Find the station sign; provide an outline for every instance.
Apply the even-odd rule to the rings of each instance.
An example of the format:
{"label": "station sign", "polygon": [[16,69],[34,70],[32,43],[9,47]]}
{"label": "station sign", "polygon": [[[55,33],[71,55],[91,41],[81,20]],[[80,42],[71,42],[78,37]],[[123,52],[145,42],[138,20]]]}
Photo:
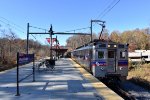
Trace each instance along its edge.
{"label": "station sign", "polygon": [[[17,52],[17,66],[16,70],[17,68],[16,74],[17,72],[16,77],[17,75],[16,79],[17,77],[16,82],[17,83],[16,90],[16,96],[20,96],[19,87],[19,83],[30,76],[31,75],[33,75],[33,83],[35,80],[35,67],[34,54],[26,54]],[[33,62],[33,66],[32,69],[33,69],[32,73],[21,79],[19,79],[19,74],[20,76],[19,71],[19,65],[22,64],[20,65],[29,63],[32,62]]]}
{"label": "station sign", "polygon": [[18,56],[18,60],[19,64],[25,64],[33,61],[34,59],[34,54],[27,54],[19,53]]}

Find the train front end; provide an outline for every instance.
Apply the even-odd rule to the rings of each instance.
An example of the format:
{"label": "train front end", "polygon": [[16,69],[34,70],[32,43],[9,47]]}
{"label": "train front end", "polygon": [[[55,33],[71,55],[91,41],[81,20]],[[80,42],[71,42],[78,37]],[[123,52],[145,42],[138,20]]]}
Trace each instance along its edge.
{"label": "train front end", "polygon": [[128,45],[126,44],[120,44],[112,42],[98,42],[97,44],[96,42],[94,46],[93,44],[93,57],[91,62],[92,72],[95,77],[106,78],[116,78],[121,80],[125,80],[128,74]]}

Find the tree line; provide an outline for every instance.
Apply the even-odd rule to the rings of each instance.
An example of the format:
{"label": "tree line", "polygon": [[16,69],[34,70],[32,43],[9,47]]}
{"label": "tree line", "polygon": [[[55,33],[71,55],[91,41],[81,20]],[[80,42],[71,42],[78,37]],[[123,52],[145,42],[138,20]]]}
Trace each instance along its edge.
{"label": "tree line", "polygon": [[[2,67],[9,66],[9,65],[11,66],[15,64],[16,64],[16,56],[17,52],[27,53],[26,52],[26,46],[27,40],[18,38],[16,34],[10,29],[5,30],[0,28],[0,71]],[[102,35],[102,39],[110,41],[110,40],[115,42],[122,43],[128,43],[129,45],[129,51],[133,51],[137,49],[150,49],[150,29],[148,28],[144,29],[139,29],[124,31],[125,32],[114,31],[109,34],[108,30],[104,30],[103,34]],[[43,45],[37,41],[31,40],[29,40],[29,53],[34,53],[36,54],[36,58],[44,57],[50,55],[49,46],[45,45]],[[86,35],[73,35],[66,40],[67,44],[65,45],[68,47],[69,51],[73,50],[78,47],[90,42],[91,37]],[[98,39],[100,33],[98,34],[93,33],[93,39]]]}
{"label": "tree line", "polygon": [[[137,49],[147,50],[150,49],[150,29],[148,28],[144,28],[146,29],[142,29],[128,30],[123,32],[115,31],[114,31],[109,34],[108,31],[109,30],[104,30],[102,35],[102,39],[115,42],[120,43],[128,43],[129,45],[129,51],[133,51]],[[90,42],[90,36],[86,36],[85,34],[85,36],[77,35],[78,36],[72,35],[74,36],[69,37],[66,42],[67,42],[67,46],[70,47],[69,50],[74,50],[74,49],[87,43]],[[97,36],[94,32],[93,37],[93,39],[98,39],[100,34],[100,32]]]}
{"label": "tree line", "polygon": [[[10,29],[6,30],[7,29],[0,29],[0,70],[3,70],[3,68],[5,69],[7,67],[12,67],[16,64],[16,60],[17,52],[26,53],[26,47],[27,41],[26,39],[22,39],[18,38],[16,34]],[[37,41],[31,40],[29,40],[29,53],[35,53],[36,58],[44,57],[48,55],[49,55],[49,47],[47,45],[43,45]]]}

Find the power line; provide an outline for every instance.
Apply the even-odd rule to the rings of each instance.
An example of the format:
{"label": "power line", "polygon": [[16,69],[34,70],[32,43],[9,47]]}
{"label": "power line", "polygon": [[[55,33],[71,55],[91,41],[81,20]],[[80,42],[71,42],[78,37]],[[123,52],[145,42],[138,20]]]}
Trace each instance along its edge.
{"label": "power line", "polygon": [[[118,0],[119,1],[115,2],[117,0],[114,0],[107,6],[108,7],[104,9],[99,15],[96,19],[100,18],[98,17],[102,18],[112,10],[120,1],[121,0]],[[96,22],[94,23],[99,24],[100,23]],[[94,26],[96,24],[92,25]],[[111,6],[112,5],[114,6]]]}
{"label": "power line", "polygon": [[101,18],[102,18],[112,10],[120,1],[121,0],[118,0],[107,12],[103,14]]}
{"label": "power line", "polygon": [[78,30],[78,31],[81,30],[89,29],[91,27],[85,27],[83,28],[76,29],[67,31],[64,32],[70,32],[74,31],[74,32]]}
{"label": "power line", "polygon": [[114,2],[115,1],[117,0],[113,0],[104,10],[100,13],[96,19],[97,19],[103,14],[108,10],[106,9],[109,9]]}
{"label": "power line", "polygon": [[[119,0],[115,3],[116,0],[114,0],[101,12],[96,19],[98,19],[100,16],[103,16],[101,18],[103,17],[110,11],[119,3],[120,0]],[[86,28],[74,29],[75,30],[65,31],[65,32],[71,32],[71,31],[74,31],[75,32],[76,30],[83,30],[83,29],[87,29],[91,27],[85,27]],[[113,5],[112,8],[111,5]],[[99,24],[98,22],[97,24]],[[95,24],[93,25],[94,26]],[[114,3],[115,3],[115,4]],[[114,4],[114,5],[113,4]]]}
{"label": "power line", "polygon": [[35,36],[32,34],[31,34],[34,39],[37,40]]}
{"label": "power line", "polygon": [[49,30],[46,29],[33,26],[30,26],[30,27],[42,30],[46,31],[45,32]]}
{"label": "power line", "polygon": [[[116,0],[113,0],[113,2],[111,2],[106,9],[105,8],[103,12],[101,12],[101,14],[96,19],[102,15],[103,18],[110,10],[114,8],[114,6],[116,6],[119,3],[120,0],[119,1],[117,1],[117,3],[115,3],[116,4],[111,7],[112,4],[114,4],[114,3]],[[83,30],[83,29],[87,29],[92,27],[84,27],[84,28],[80,28],[80,29],[74,29],[74,30],[65,31],[65,32],[71,32],[74,31],[74,32],[78,30]],[[45,30],[46,29],[38,28],[39,29]],[[36,29],[37,27],[35,27]],[[105,12],[107,12],[105,13]],[[111,8],[110,7],[111,7]],[[109,9],[110,8],[110,9]],[[107,10],[108,10],[108,11]],[[102,14],[103,14],[103,15]],[[98,23],[99,24],[99,23]]]}
{"label": "power line", "polygon": [[[98,20],[99,17],[106,13],[105,12],[111,7],[112,4],[114,4],[114,3],[116,0],[113,0],[110,4],[109,2],[106,3],[106,8],[97,17],[95,20]],[[92,26],[95,26],[96,24],[99,24],[99,22],[95,22],[95,23],[94,22]],[[109,4],[109,5],[108,4]],[[108,6],[107,5],[108,5]]]}
{"label": "power line", "polygon": [[13,26],[12,25],[1,20],[0,21],[0,22],[5,23],[3,24],[10,26],[8,27],[12,27],[16,30],[21,32],[22,33],[26,33],[24,31]]}
{"label": "power line", "polygon": [[[0,16],[0,18],[6,20],[7,22],[0,20],[0,22],[1,22],[7,25],[12,27],[16,30],[22,32],[22,33],[26,33],[23,30],[26,30],[22,27],[6,19],[6,18]],[[33,34],[31,34],[32,36],[37,41],[37,38]],[[37,27],[33,27],[33,28],[37,28]],[[42,28],[38,28],[38,29],[42,29]],[[18,28],[14,27],[17,26]],[[45,30],[44,28],[43,30]],[[7,22],[9,22],[7,23]],[[14,24],[12,25],[12,24]],[[11,23],[11,24],[10,24]]]}
{"label": "power line", "polygon": [[9,26],[11,25],[7,23],[1,20],[0,19],[1,22]]}
{"label": "power line", "polygon": [[19,25],[18,25],[7,19],[1,16],[0,17],[0,18],[5,20],[9,23],[13,24],[13,26],[15,26],[23,30],[26,30],[24,28]]}

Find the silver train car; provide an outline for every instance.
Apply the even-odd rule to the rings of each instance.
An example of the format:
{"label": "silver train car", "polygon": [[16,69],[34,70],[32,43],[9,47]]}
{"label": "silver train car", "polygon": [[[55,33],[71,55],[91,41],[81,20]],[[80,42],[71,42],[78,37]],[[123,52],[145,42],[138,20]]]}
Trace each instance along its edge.
{"label": "silver train car", "polygon": [[108,78],[114,79],[118,79],[122,81],[126,80],[128,73],[128,44],[121,44],[113,42],[107,41],[94,40],[93,42],[86,45],[80,47],[71,52],[71,57],[75,60],[81,65],[83,66],[88,70],[96,77],[104,79],[110,79]]}

